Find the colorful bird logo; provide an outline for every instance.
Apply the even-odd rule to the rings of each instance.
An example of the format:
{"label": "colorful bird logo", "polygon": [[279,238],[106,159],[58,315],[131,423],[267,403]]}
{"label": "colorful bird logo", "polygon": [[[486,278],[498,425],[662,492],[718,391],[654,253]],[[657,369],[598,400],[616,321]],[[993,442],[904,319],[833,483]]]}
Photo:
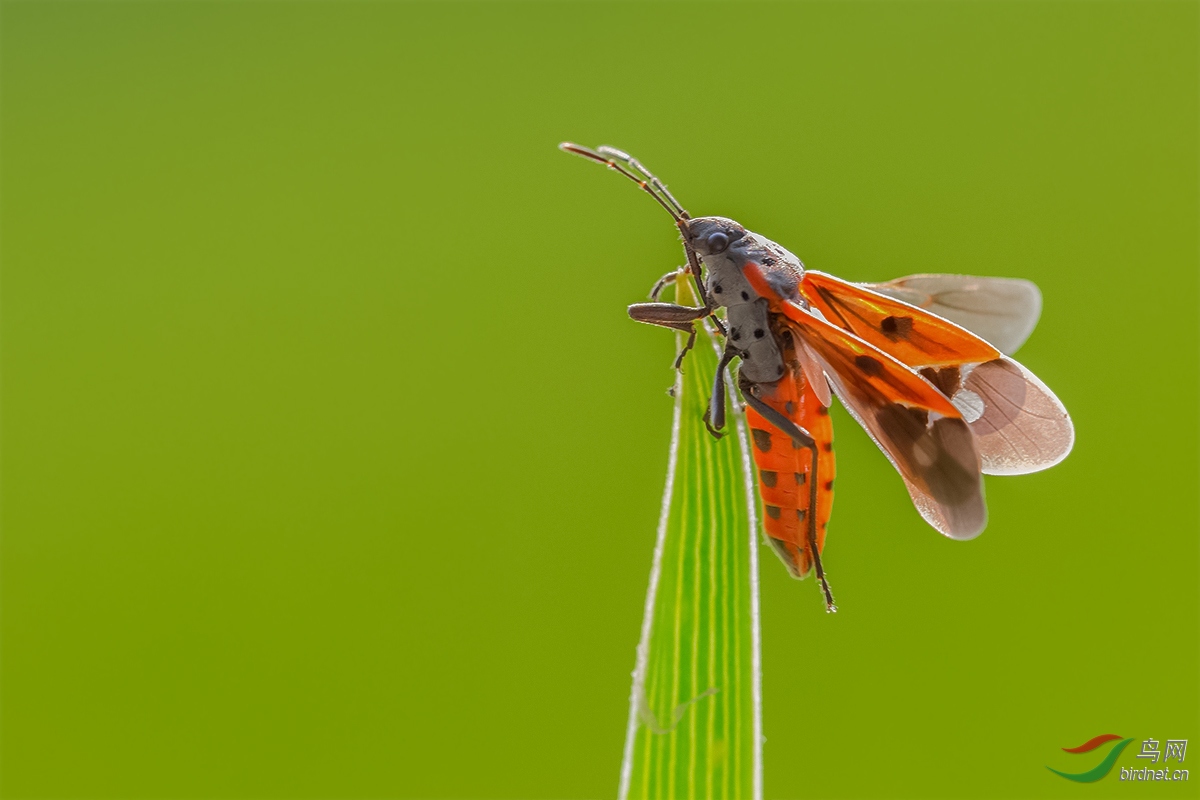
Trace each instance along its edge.
{"label": "colorful bird logo", "polygon": [[1092,769],[1079,773],[1068,773],[1047,767],[1052,772],[1066,779],[1081,783],[1098,781],[1109,773],[1120,754],[1133,739],[1124,738],[1114,734],[1103,734],[1092,739],[1079,746],[1071,748],[1062,748],[1065,752],[1077,754],[1090,752],[1109,742],[1120,740],[1113,746],[1103,760]]}

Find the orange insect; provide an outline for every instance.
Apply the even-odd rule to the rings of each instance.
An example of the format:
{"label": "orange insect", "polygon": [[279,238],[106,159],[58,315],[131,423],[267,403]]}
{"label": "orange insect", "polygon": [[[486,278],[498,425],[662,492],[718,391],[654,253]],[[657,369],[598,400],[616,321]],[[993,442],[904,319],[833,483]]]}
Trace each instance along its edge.
{"label": "orange insect", "polygon": [[[1021,474],[1049,468],[1068,455],[1074,440],[1073,426],[1063,405],[1039,379],[1008,356],[1028,338],[1040,313],[1040,293],[1029,281],[956,275],[917,275],[881,284],[854,284],[806,268],[790,251],[731,220],[720,217],[692,218],[658,179],[630,155],[610,147],[591,149],[565,142],[560,149],[604,164],[635,182],[669,212],[682,234],[687,265],[657,282],[649,302],[629,306],[632,319],[687,332],[690,336],[675,362],[677,369],[696,340],[696,322],[710,317],[725,341],[704,423],[718,437],[725,421],[725,373],[737,357],[736,375],[752,437],[767,539],[795,578],[815,571],[829,612],[837,609],[820,559],[832,505],[835,467],[829,407],[833,391],[898,470],[918,511],[938,532],[955,539],[975,538],[987,525],[982,474]],[[684,273],[691,273],[702,305],[693,307],[655,301],[668,280]]]}

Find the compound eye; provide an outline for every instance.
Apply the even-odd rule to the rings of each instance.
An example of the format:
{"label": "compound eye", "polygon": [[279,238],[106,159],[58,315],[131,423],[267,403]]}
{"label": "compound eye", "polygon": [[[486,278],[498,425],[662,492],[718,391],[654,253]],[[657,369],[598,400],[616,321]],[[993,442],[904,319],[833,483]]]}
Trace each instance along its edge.
{"label": "compound eye", "polygon": [[724,233],[720,231],[716,231],[708,235],[706,240],[706,244],[709,251],[714,254],[722,252],[729,246],[729,237]]}

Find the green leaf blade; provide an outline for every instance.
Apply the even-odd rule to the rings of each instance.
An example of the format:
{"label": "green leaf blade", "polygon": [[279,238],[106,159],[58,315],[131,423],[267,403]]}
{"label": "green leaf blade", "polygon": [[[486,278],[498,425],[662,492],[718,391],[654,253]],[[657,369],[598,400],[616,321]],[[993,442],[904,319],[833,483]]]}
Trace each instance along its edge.
{"label": "green leaf blade", "polygon": [[[761,798],[761,692],[757,584],[757,522],[752,513],[754,498],[745,428],[740,414],[730,413],[730,434],[719,441],[707,433],[702,420],[708,402],[717,361],[714,336],[702,332],[675,386],[676,404],[669,468],[634,682],[619,796],[623,798]],[[690,302],[684,289],[679,302]]]}

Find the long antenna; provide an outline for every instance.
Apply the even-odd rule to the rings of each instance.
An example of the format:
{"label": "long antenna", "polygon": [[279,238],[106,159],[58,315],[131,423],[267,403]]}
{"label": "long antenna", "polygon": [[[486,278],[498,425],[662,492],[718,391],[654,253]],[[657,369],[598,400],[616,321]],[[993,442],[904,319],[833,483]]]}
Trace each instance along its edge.
{"label": "long antenna", "polygon": [[[691,218],[689,214],[670,193],[662,182],[638,161],[624,151],[608,146],[601,146],[595,150],[569,142],[559,144],[561,150],[600,163],[630,179],[651,196],[670,214],[683,234],[683,244],[688,263],[688,271],[693,277],[697,296],[705,308],[712,309],[702,275],[702,265],[688,238],[688,222]],[[719,317],[710,316],[722,336],[727,334],[725,326]],[[628,165],[628,169],[620,164]]]}
{"label": "long antenna", "polygon": [[627,153],[606,145],[598,147],[596,152],[622,161],[645,176],[658,191],[665,197],[684,219],[690,219],[689,214],[671,194],[665,185],[640,162]]}
{"label": "long antenna", "polygon": [[[627,177],[650,195],[670,214],[677,224],[685,222],[690,216],[670,193],[662,182],[633,157],[615,148],[602,146],[595,150],[569,142],[559,144],[561,150],[601,163]],[[642,176],[637,175],[616,162],[621,162]]]}

